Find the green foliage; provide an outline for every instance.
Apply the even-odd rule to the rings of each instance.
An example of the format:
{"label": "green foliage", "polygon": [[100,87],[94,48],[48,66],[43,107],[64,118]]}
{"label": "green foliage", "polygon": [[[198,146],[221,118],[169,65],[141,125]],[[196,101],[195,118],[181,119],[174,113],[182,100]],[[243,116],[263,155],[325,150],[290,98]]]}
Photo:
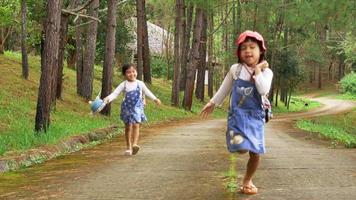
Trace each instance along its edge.
{"label": "green foliage", "polygon": [[167,77],[167,71],[168,69],[169,71],[169,80],[171,80],[173,76],[173,66],[169,66],[167,70],[167,68],[168,63],[166,58],[161,56],[154,56],[152,57],[151,58],[151,64],[152,76],[158,78],[162,78],[166,79]]}
{"label": "green foliage", "polygon": [[337,143],[341,143],[350,148],[356,148],[356,128],[354,123],[356,120],[356,110],[352,111],[341,115],[335,116],[323,116],[310,120],[300,120],[296,123],[297,127],[314,133],[314,132],[333,141],[333,144]]}
{"label": "green foliage", "polygon": [[305,78],[304,72],[300,67],[298,62],[297,55],[295,52],[287,50],[283,50],[277,54],[276,63],[274,67],[274,68],[275,77],[278,77],[280,82],[280,87],[286,89],[288,89],[291,93],[298,85],[298,84],[302,82]]}
{"label": "green foliage", "polygon": [[[117,20],[116,33],[115,38],[116,36],[115,52],[118,57],[121,58],[116,60],[122,63],[116,63],[116,65],[122,65],[123,63],[127,63],[131,61],[131,53],[127,46],[130,40],[132,42],[133,36],[130,27],[126,24],[125,20],[127,16],[127,11],[132,9],[133,5],[125,5],[119,7],[117,11]],[[96,57],[96,63],[100,63],[104,60],[106,32],[107,16],[105,15],[101,18],[102,22],[98,24],[98,34],[97,38]],[[107,5],[105,4],[100,5],[104,8]]]}
{"label": "green foliage", "polygon": [[12,26],[16,24],[15,20],[17,17],[20,10],[20,5],[19,1],[9,0],[4,0],[0,1],[0,28],[3,27]]}
{"label": "green foliage", "polygon": [[340,80],[341,87],[343,91],[343,93],[350,93],[352,95],[356,95],[356,73],[351,73],[342,78],[341,82]]}
{"label": "green foliage", "polygon": [[356,63],[356,53],[355,55],[356,49],[356,37],[354,34],[350,33],[347,33],[345,39],[339,43],[339,47],[340,49],[339,54],[344,54],[346,58],[345,61],[345,62],[350,63]]}

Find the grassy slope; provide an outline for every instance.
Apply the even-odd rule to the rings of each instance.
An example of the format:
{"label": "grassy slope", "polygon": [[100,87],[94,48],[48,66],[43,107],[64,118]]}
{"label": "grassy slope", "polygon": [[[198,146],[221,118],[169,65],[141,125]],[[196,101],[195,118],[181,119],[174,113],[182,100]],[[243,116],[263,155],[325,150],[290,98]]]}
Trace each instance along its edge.
{"label": "grassy slope", "polygon": [[[114,101],[112,105],[112,113],[110,117],[106,117],[99,115],[90,115],[89,105],[86,101],[76,95],[75,76],[75,71],[67,68],[64,69],[63,101],[57,101],[56,109],[51,114],[51,124],[48,132],[36,137],[33,130],[36,111],[37,97],[40,74],[40,61],[38,57],[30,57],[30,73],[29,80],[25,80],[21,78],[21,59],[19,54],[8,52],[4,55],[0,55],[0,72],[2,75],[0,81],[0,156],[9,151],[20,151],[46,144],[53,144],[69,136],[83,133],[93,129],[105,127],[114,124],[119,123],[121,129],[123,125],[119,119],[119,110],[122,97]],[[159,107],[156,106],[149,100],[145,112],[149,120],[148,124],[171,120],[195,117],[204,104],[194,100],[193,112],[189,112],[169,106],[170,102],[171,82],[154,78],[153,85],[149,86],[153,93],[161,99],[163,105]],[[101,83],[100,84],[101,76],[100,67],[95,68],[94,95],[100,91]],[[214,116],[219,117],[225,116],[226,112],[220,109],[216,109]],[[122,81],[116,73],[115,74],[113,86],[117,86]]]}
{"label": "grassy slope", "polygon": [[[306,130],[319,135],[323,137],[331,140],[332,145],[342,144],[350,148],[356,148],[356,108],[351,111],[343,114],[323,116],[309,120],[302,119],[297,121],[296,126],[301,129]],[[339,99],[352,100],[356,100],[356,96],[349,94],[342,94],[338,92],[338,87],[336,83],[328,82],[323,84],[323,90],[315,90],[316,86],[304,87],[305,91],[300,91],[300,94],[312,93],[316,97],[327,97]]]}

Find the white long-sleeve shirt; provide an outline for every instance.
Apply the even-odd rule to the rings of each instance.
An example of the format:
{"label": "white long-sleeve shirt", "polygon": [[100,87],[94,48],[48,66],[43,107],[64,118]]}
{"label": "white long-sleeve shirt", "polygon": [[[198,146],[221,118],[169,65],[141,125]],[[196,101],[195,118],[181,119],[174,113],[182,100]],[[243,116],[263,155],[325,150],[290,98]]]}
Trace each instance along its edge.
{"label": "white long-sleeve shirt", "polygon": [[[254,69],[245,65],[241,64],[235,64],[231,66],[231,67],[219,89],[217,92],[210,101],[216,105],[221,105],[226,97],[226,96],[230,94],[232,89],[233,84],[233,80],[240,79],[249,81],[254,70]],[[273,73],[271,69],[267,68],[260,73],[254,77],[255,81],[255,84],[258,91],[262,96],[267,94],[269,91],[271,86],[273,75]],[[237,77],[239,67],[241,67],[240,77]]]}
{"label": "white long-sleeve shirt", "polygon": [[137,80],[132,82],[125,80],[127,81],[124,81],[116,87],[116,89],[109,95],[106,97],[109,99],[109,103],[110,102],[117,98],[120,94],[125,88],[125,92],[129,92],[137,89],[137,85],[139,84],[141,96],[142,98],[144,94],[145,95],[147,96],[151,99],[154,100],[158,99],[157,98],[146,86],[143,81]]}

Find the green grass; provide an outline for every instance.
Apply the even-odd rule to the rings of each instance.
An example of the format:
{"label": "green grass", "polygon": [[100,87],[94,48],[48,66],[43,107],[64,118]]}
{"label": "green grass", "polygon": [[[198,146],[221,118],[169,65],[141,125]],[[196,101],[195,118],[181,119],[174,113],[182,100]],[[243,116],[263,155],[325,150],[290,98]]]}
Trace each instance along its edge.
{"label": "green grass", "polygon": [[320,135],[331,140],[333,144],[342,144],[349,148],[356,148],[356,108],[352,111],[344,114],[328,116],[323,116],[310,120],[301,120],[297,121],[296,125],[297,127]]}
{"label": "green grass", "polygon": [[[81,134],[94,129],[106,127],[113,124],[119,124],[119,131],[123,129],[123,124],[119,119],[120,105],[122,100],[122,96],[118,97],[112,104],[111,117],[105,117],[101,115],[90,115],[89,103],[76,94],[76,71],[65,67],[64,69],[63,100],[57,101],[56,109],[51,111],[51,121],[49,130],[44,134],[35,134],[34,130],[37,98],[40,74],[40,59],[36,56],[29,56],[30,69],[29,80],[24,80],[21,76],[21,54],[13,52],[5,52],[5,54],[0,56],[0,73],[4,75],[0,78],[0,156],[12,151],[18,152],[44,145],[57,143],[62,140],[71,136]],[[163,106],[157,107],[150,99],[145,109],[145,112],[149,120],[147,124],[151,124],[196,117],[200,110],[204,104],[195,99],[194,102],[192,112],[190,112],[170,106],[171,81],[159,79],[153,79],[153,84],[148,86],[157,97],[161,99]],[[95,66],[94,81],[93,98],[97,95],[101,87],[101,66]],[[113,81],[113,86],[115,87],[123,80],[121,75],[116,69]],[[219,117],[226,116],[226,111],[223,109],[216,109],[214,113],[214,117]]]}
{"label": "green grass", "polygon": [[238,173],[236,169],[237,158],[236,154],[230,154],[230,163],[229,170],[224,172],[223,176],[225,181],[224,180],[224,185],[228,192],[232,193],[236,192],[237,188],[237,181]]}
{"label": "green grass", "polygon": [[352,94],[348,92],[347,93],[341,94],[336,97],[336,98],[340,99],[349,100],[356,100],[356,94]]}
{"label": "green grass", "polygon": [[320,103],[315,101],[312,101],[308,99],[300,97],[293,97],[292,95],[289,109],[286,108],[288,107],[285,107],[283,102],[278,101],[278,106],[273,105],[272,109],[273,113],[279,113],[296,112],[300,112],[309,110],[320,106]]}

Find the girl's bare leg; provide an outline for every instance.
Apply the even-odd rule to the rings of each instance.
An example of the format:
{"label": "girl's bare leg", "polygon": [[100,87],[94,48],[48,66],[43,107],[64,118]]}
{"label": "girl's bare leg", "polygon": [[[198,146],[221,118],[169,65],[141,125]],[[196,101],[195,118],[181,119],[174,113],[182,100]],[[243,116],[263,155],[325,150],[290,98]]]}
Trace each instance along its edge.
{"label": "girl's bare leg", "polygon": [[245,176],[243,180],[243,186],[254,186],[252,180],[252,178],[257,169],[257,168],[259,164],[260,158],[259,154],[253,153],[254,152],[249,152],[250,157],[247,164],[247,168]]}
{"label": "girl's bare leg", "polygon": [[132,145],[134,146],[138,144],[139,136],[139,128],[140,124],[138,123],[136,123],[132,125],[133,129],[133,136]]}
{"label": "girl's bare leg", "polygon": [[141,124],[137,123],[135,124],[133,124],[133,138],[132,145],[133,143],[132,150],[132,154],[135,155],[136,155],[140,148],[137,144],[138,144],[139,136],[139,125]]}
{"label": "girl's bare leg", "polygon": [[125,138],[127,147],[128,148],[126,149],[131,151],[132,149],[132,140],[131,142],[132,134],[132,124],[126,124],[125,127]]}

